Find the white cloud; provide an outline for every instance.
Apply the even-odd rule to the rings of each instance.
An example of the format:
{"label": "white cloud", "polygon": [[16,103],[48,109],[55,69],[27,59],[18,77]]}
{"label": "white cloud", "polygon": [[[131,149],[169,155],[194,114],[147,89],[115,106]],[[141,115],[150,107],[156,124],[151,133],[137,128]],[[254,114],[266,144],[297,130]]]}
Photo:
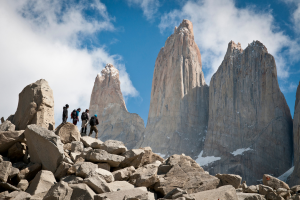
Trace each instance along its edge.
{"label": "white cloud", "polygon": [[153,19],[154,16],[158,10],[160,4],[158,0],[127,0],[128,4],[131,5],[136,5],[140,7],[143,11],[143,13],[146,17],[149,20]]}
{"label": "white cloud", "polygon": [[289,67],[287,66],[287,62],[298,58],[297,54],[299,53],[299,45],[283,32],[278,30],[271,12],[265,12],[257,11],[255,7],[237,8],[234,0],[206,0],[190,1],[192,0],[186,2],[180,10],[174,10],[162,16],[159,27],[162,32],[168,29],[174,30],[174,26],[178,26],[182,19],[188,19],[193,22],[195,40],[198,45],[202,55],[203,68],[208,69],[209,73],[206,73],[206,82],[209,84],[211,77],[219,67],[223,59],[226,52],[228,43],[232,40],[241,43],[243,48],[246,48],[248,44],[255,40],[259,40],[267,47],[269,52],[275,57],[277,65],[278,75],[281,78],[287,78],[289,75]]}
{"label": "white cloud", "polygon": [[292,21],[294,24],[294,30],[298,33],[300,33],[300,1],[298,0],[281,0],[284,2],[291,5],[292,7],[292,13],[291,15]]}
{"label": "white cloud", "polygon": [[84,19],[83,10],[89,8],[82,4],[68,4],[64,1],[54,0],[28,0],[12,1],[6,0],[0,2],[0,71],[1,76],[0,81],[1,88],[0,109],[0,115],[6,117],[15,112],[18,104],[18,95],[25,86],[42,78],[47,80],[54,92],[55,108],[55,116],[57,124],[61,122],[61,116],[62,108],[67,102],[71,109],[80,107],[83,109],[88,108],[91,94],[95,78],[98,72],[100,72],[106,63],[113,63],[120,71],[121,89],[125,97],[138,95],[138,93],[132,84],[124,66],[120,60],[120,56],[115,55],[111,55],[102,47],[95,48],[91,50],[78,48],[82,43],[82,39],[87,36],[92,38],[94,33],[101,31],[113,31],[114,27],[104,5],[100,2],[95,0],[93,4],[88,6],[97,11],[100,16],[101,20],[89,19]]}

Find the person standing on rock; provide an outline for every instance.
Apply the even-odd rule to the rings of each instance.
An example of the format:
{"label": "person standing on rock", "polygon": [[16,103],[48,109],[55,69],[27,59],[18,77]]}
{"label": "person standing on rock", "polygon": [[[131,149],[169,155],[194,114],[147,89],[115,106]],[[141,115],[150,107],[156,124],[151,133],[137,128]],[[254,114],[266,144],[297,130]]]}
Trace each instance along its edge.
{"label": "person standing on rock", "polygon": [[75,108],[72,112],[71,116],[73,120],[73,124],[76,125],[77,125],[77,123],[79,120],[79,114],[81,110],[79,107],[76,112]]}
{"label": "person standing on rock", "polygon": [[98,115],[95,115],[91,117],[90,122],[90,127],[91,125],[89,136],[91,136],[93,131],[95,131],[95,137],[97,140],[98,136],[98,131],[97,126],[99,123],[97,116]]}
{"label": "person standing on rock", "polygon": [[62,119],[63,117],[63,123],[66,123],[67,122],[68,114],[68,110],[69,106],[67,103],[64,108],[63,106],[63,114]]}
{"label": "person standing on rock", "polygon": [[81,131],[82,135],[84,132],[86,135],[87,126],[89,119],[89,111],[87,108],[86,111],[82,113],[81,117],[82,123],[82,127]]}

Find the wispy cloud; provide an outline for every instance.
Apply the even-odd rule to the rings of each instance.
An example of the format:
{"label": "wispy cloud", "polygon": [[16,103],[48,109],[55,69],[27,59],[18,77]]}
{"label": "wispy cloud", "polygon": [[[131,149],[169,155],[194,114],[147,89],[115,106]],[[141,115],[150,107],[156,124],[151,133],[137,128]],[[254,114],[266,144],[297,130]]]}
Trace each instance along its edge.
{"label": "wispy cloud", "polygon": [[143,11],[144,16],[149,20],[152,20],[155,15],[157,12],[160,5],[159,0],[127,0],[127,1],[130,6],[132,5],[136,5],[140,7]]}
{"label": "wispy cloud", "polygon": [[194,30],[195,40],[199,47],[202,55],[203,67],[210,73],[206,73],[206,83],[210,81],[211,77],[219,67],[224,57],[228,44],[231,40],[241,43],[243,48],[246,48],[248,44],[255,40],[261,41],[268,49],[269,53],[275,56],[277,65],[278,75],[281,78],[285,78],[289,77],[289,71],[288,62],[299,59],[299,45],[283,32],[278,29],[271,11],[258,11],[255,7],[237,8],[234,0],[202,0],[194,1],[190,0],[185,2],[182,9],[172,11],[161,17],[161,22],[159,26],[161,32],[173,30],[174,26],[178,26],[182,19],[187,19],[191,20],[194,26]]}
{"label": "wispy cloud", "polygon": [[[57,124],[61,119],[61,108],[67,103],[73,108],[82,107],[83,109],[88,108],[94,81],[97,74],[108,63],[113,63],[120,71],[121,90],[126,98],[139,95],[132,83],[120,56],[116,55],[110,55],[103,46],[97,47],[92,49],[80,48],[84,39],[102,31],[114,31],[113,19],[109,15],[104,4],[97,0],[93,1],[92,4],[75,3],[75,1],[45,0],[24,0],[8,1],[0,1],[0,26],[2,31],[0,31],[0,64],[1,74],[0,85],[2,86],[1,93],[6,95],[0,99],[0,107],[1,115],[7,117],[16,111],[18,99],[18,93],[27,85],[39,79],[43,78],[47,80],[54,92],[55,104],[55,115]],[[89,9],[97,15],[94,17],[86,17],[84,12]]]}

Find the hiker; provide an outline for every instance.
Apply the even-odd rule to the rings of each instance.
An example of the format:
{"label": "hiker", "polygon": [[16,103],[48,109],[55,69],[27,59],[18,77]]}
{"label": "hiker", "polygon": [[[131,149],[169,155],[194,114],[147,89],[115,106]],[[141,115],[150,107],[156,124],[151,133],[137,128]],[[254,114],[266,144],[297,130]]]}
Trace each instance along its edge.
{"label": "hiker", "polygon": [[96,125],[100,124],[99,123],[98,119],[96,113],[95,115],[91,117],[90,122],[90,127],[91,125],[90,130],[89,136],[91,136],[93,131],[95,131],[95,137],[97,140],[98,136],[98,130]]}
{"label": "hiker", "polygon": [[63,123],[66,123],[67,122],[68,114],[68,110],[69,106],[67,103],[64,108],[63,106],[63,113],[62,117]]}
{"label": "hiker", "polygon": [[83,134],[84,132],[86,135],[87,126],[89,119],[89,111],[87,108],[86,111],[82,113],[81,117],[82,123],[81,133]]}
{"label": "hiker", "polygon": [[79,114],[81,110],[82,109],[78,108],[77,111],[74,109],[71,114],[71,118],[73,119],[73,124],[76,125],[77,125],[77,123],[79,120]]}

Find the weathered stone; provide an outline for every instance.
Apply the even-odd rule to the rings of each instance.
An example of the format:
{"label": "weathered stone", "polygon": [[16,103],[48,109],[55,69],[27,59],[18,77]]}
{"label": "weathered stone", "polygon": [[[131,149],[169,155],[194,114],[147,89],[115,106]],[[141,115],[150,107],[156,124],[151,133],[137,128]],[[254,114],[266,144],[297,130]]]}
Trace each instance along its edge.
{"label": "weathered stone", "polygon": [[149,187],[153,185],[157,182],[158,182],[158,178],[157,173],[159,164],[149,164],[139,168],[131,175],[129,179],[129,183],[130,183],[136,186],[136,187],[140,187],[144,186],[145,187]]}
{"label": "weathered stone", "polygon": [[185,190],[189,193],[194,193],[202,191],[215,189],[219,184],[220,180],[217,178],[208,174],[193,160],[189,156],[179,155],[173,155],[166,160],[163,164],[173,166],[165,175],[159,175],[161,176],[156,184],[154,188],[156,192],[161,193],[159,194],[165,195],[169,192],[176,188],[179,188]]}
{"label": "weathered stone", "polygon": [[61,163],[57,169],[56,170],[54,174],[55,178],[59,180],[68,174],[67,173],[68,170],[72,165],[65,162],[61,162]]}
{"label": "weathered stone", "polygon": [[275,191],[269,191],[266,196],[266,199],[271,200],[285,200],[283,198],[278,195],[277,195]]}
{"label": "weathered stone", "polygon": [[74,184],[83,183],[83,179],[80,177],[78,177],[74,175],[71,175],[64,177],[60,180],[66,182],[69,184]]}
{"label": "weathered stone", "polygon": [[100,148],[101,149],[107,151],[109,153],[119,155],[127,151],[127,149],[123,142],[115,140],[108,140],[104,142]]}
{"label": "weathered stone", "polygon": [[11,122],[16,125],[16,130],[26,130],[27,125],[34,124],[49,130],[54,130],[55,126],[54,113],[54,103],[53,92],[49,85],[47,81],[43,79],[41,79],[25,87],[19,95],[19,101],[17,110]]}
{"label": "weathered stone", "polygon": [[209,88],[206,84],[202,69],[201,56],[199,49],[194,39],[193,26],[191,22],[187,20],[183,20],[179,27],[175,29],[174,33],[168,37],[164,47],[160,51],[156,59],[152,85],[151,99],[147,124],[145,132],[145,137],[142,142],[142,146],[151,146],[154,152],[158,152],[167,156],[178,153],[184,153],[193,157],[197,156],[203,148],[208,124]]}
{"label": "weathered stone", "polygon": [[0,153],[4,153],[5,152],[13,145],[17,142],[20,142],[24,140],[24,131],[0,131]]}
{"label": "weathered stone", "polygon": [[71,143],[73,141],[80,141],[81,136],[79,131],[76,125],[73,124],[69,122],[65,123],[63,123],[58,126],[55,130],[55,134],[59,136],[63,144]]}
{"label": "weathered stone", "polygon": [[13,185],[9,184],[10,183],[0,182],[0,191],[6,190],[11,191],[21,191],[21,190]]}
{"label": "weathered stone", "polygon": [[136,142],[142,139],[142,135],[145,129],[143,119],[139,115],[132,113],[128,112],[121,92],[119,76],[119,71],[111,64],[107,64],[106,66],[96,78],[91,96],[90,107],[89,106],[90,113],[90,117],[96,114],[98,115],[99,123],[98,127],[99,133],[98,135],[101,140],[105,141],[111,139],[121,141],[129,148],[131,149],[135,147],[137,143]]}
{"label": "weathered stone", "polygon": [[265,200],[264,195],[257,194],[251,193],[237,193],[238,200]]}
{"label": "weathered stone", "polygon": [[116,182],[112,182],[107,184],[111,192],[112,192],[123,190],[127,190],[135,188],[133,187],[135,186],[131,184],[126,181],[114,181]]}
{"label": "weathered stone", "polygon": [[130,167],[129,167],[119,170],[115,171],[112,173],[114,177],[115,181],[127,181],[132,174],[136,171],[134,167],[132,166]]}
{"label": "weathered stone", "polygon": [[127,198],[132,197],[136,197],[134,196],[146,194],[148,195],[148,200],[155,200],[154,194],[147,191],[148,190],[144,187],[138,187],[140,188],[136,188],[127,190],[122,190],[114,192],[99,194],[95,195],[94,199],[97,200],[104,200],[108,199],[113,200],[124,200],[124,197],[127,196]]}
{"label": "weathered stone", "polygon": [[80,156],[81,158],[81,152],[72,152],[71,151],[70,156],[73,162],[77,162],[76,161]]}
{"label": "weathered stone", "polygon": [[62,181],[58,183],[54,185],[53,185],[44,197],[43,200],[71,200],[72,192],[73,194],[73,189],[65,182]]}
{"label": "weathered stone", "polygon": [[179,188],[176,188],[174,189],[168,193],[164,196],[164,199],[175,199],[180,196],[184,194],[188,194],[187,193],[186,191]]}
{"label": "weathered stone", "polygon": [[108,183],[115,181],[114,177],[112,173],[106,170],[99,168],[98,168],[94,171],[98,174]]}
{"label": "weathered stone", "polygon": [[296,185],[292,187],[291,186],[291,191],[294,193],[298,192],[299,194],[300,192],[297,191],[300,191],[300,185]]}
{"label": "weathered stone", "polygon": [[11,123],[12,122],[8,120],[4,122],[0,125],[0,131],[15,131],[15,125]]}
{"label": "weathered stone", "polygon": [[110,171],[110,165],[107,163],[97,163],[98,167],[99,168],[104,169],[108,171]]}
{"label": "weathered stone", "polygon": [[26,180],[31,181],[42,168],[41,164],[37,163],[33,164],[32,162],[29,166],[24,169],[22,169],[18,175],[19,180],[24,179],[28,179]]}
{"label": "weathered stone", "polygon": [[83,183],[87,184],[95,193],[99,194],[107,192],[111,192],[110,188],[109,188],[107,183],[106,182],[99,174],[95,173],[94,173],[89,176],[89,177],[84,179]]}
{"label": "weathered stone", "polygon": [[118,167],[119,165],[125,158],[122,156],[111,154],[110,154],[103,150],[97,150],[99,149],[92,151],[87,154],[86,156],[86,160],[93,162],[104,162],[108,163],[111,167]]}
{"label": "weathered stone", "polygon": [[38,194],[40,193],[47,192],[56,182],[55,178],[52,172],[50,171],[45,170],[41,170],[30,183],[30,184],[26,192],[32,195]]}
{"label": "weathered stone", "polygon": [[90,187],[85,184],[81,183],[82,184],[72,184],[68,185],[73,189],[73,192],[71,198],[73,200],[94,200],[95,193],[93,191]]}
{"label": "weathered stone", "polygon": [[274,177],[267,174],[264,174],[263,177],[263,184],[272,188],[276,190],[279,188],[284,188],[289,190],[290,189],[288,185],[284,182]]}
{"label": "weathered stone", "polygon": [[249,186],[243,190],[245,193],[258,193],[258,190],[256,186],[252,185],[250,186]]}
{"label": "weathered stone", "polygon": [[63,160],[64,156],[63,144],[61,142],[59,136],[55,135],[54,132],[48,130],[44,128],[40,127],[36,125],[28,125],[24,133],[26,138],[31,162],[37,163],[41,163],[43,168],[43,169],[48,170],[54,173],[61,162]]}
{"label": "weathered stone", "polygon": [[[277,71],[274,57],[268,53],[267,49],[263,44],[258,41],[251,42],[245,50],[242,50],[241,45],[230,41],[227,52],[222,63],[217,71],[211,79],[209,89],[209,123],[202,157],[213,156],[220,160],[211,163],[204,167],[210,174],[223,173],[237,174],[247,180],[248,184],[254,184],[262,177],[264,172],[268,172],[276,176],[278,176],[289,170],[292,164],[292,117],[284,96],[280,89],[277,78]],[[269,148],[275,146],[275,148]]]}
{"label": "weathered stone", "polygon": [[12,165],[11,162],[8,161],[4,161],[0,163],[0,181],[5,182],[6,182],[9,176],[11,169]]}
{"label": "weathered stone", "polygon": [[81,178],[86,178],[93,172],[97,169],[98,169],[98,166],[96,164],[89,162],[83,162],[85,163],[80,163],[78,169],[76,171],[76,176],[83,177]]}
{"label": "weathered stone", "polygon": [[84,145],[86,147],[92,147],[94,149],[100,149],[101,145],[102,147],[103,142],[100,140],[87,136],[84,136],[80,138],[80,140]]}
{"label": "weathered stone", "polygon": [[82,142],[80,141],[73,141],[71,144],[71,152],[82,152],[84,148],[84,146]]}
{"label": "weathered stone", "polygon": [[136,168],[138,168],[144,165],[150,164],[156,162],[154,161],[158,161],[162,162],[165,160],[158,155],[152,152],[152,149],[149,147],[145,147],[147,148],[135,149],[129,150],[122,154],[125,158],[120,165],[122,167],[128,167],[132,166]]}
{"label": "weathered stone", "polygon": [[31,199],[31,195],[23,191],[15,191],[10,193],[6,195],[5,195],[4,199],[20,200],[29,200]]}
{"label": "weathered stone", "polygon": [[273,190],[271,187],[260,184],[259,187],[259,194],[264,195],[268,195],[266,194],[270,191],[274,191]]}
{"label": "weathered stone", "polygon": [[17,160],[23,158],[26,154],[26,144],[24,143],[17,142],[11,146],[8,150],[8,155],[7,155],[10,159],[15,160]]}
{"label": "weathered stone", "polygon": [[17,187],[23,191],[27,190],[28,186],[29,186],[29,182],[25,179],[23,179],[18,183]]}
{"label": "weathered stone", "polygon": [[71,151],[71,143],[67,143],[63,145],[63,149],[66,150]]}
{"label": "weathered stone", "polygon": [[230,174],[217,174],[216,177],[220,179],[220,184],[224,186],[225,185],[232,185],[236,189],[240,186],[242,178],[238,175]]}
{"label": "weathered stone", "polygon": [[18,175],[20,171],[19,169],[12,166],[10,170],[8,178],[11,179]]}
{"label": "weathered stone", "polygon": [[129,195],[125,195],[123,200],[149,200],[148,195],[149,194],[143,193],[145,194],[134,195],[136,196]]}

